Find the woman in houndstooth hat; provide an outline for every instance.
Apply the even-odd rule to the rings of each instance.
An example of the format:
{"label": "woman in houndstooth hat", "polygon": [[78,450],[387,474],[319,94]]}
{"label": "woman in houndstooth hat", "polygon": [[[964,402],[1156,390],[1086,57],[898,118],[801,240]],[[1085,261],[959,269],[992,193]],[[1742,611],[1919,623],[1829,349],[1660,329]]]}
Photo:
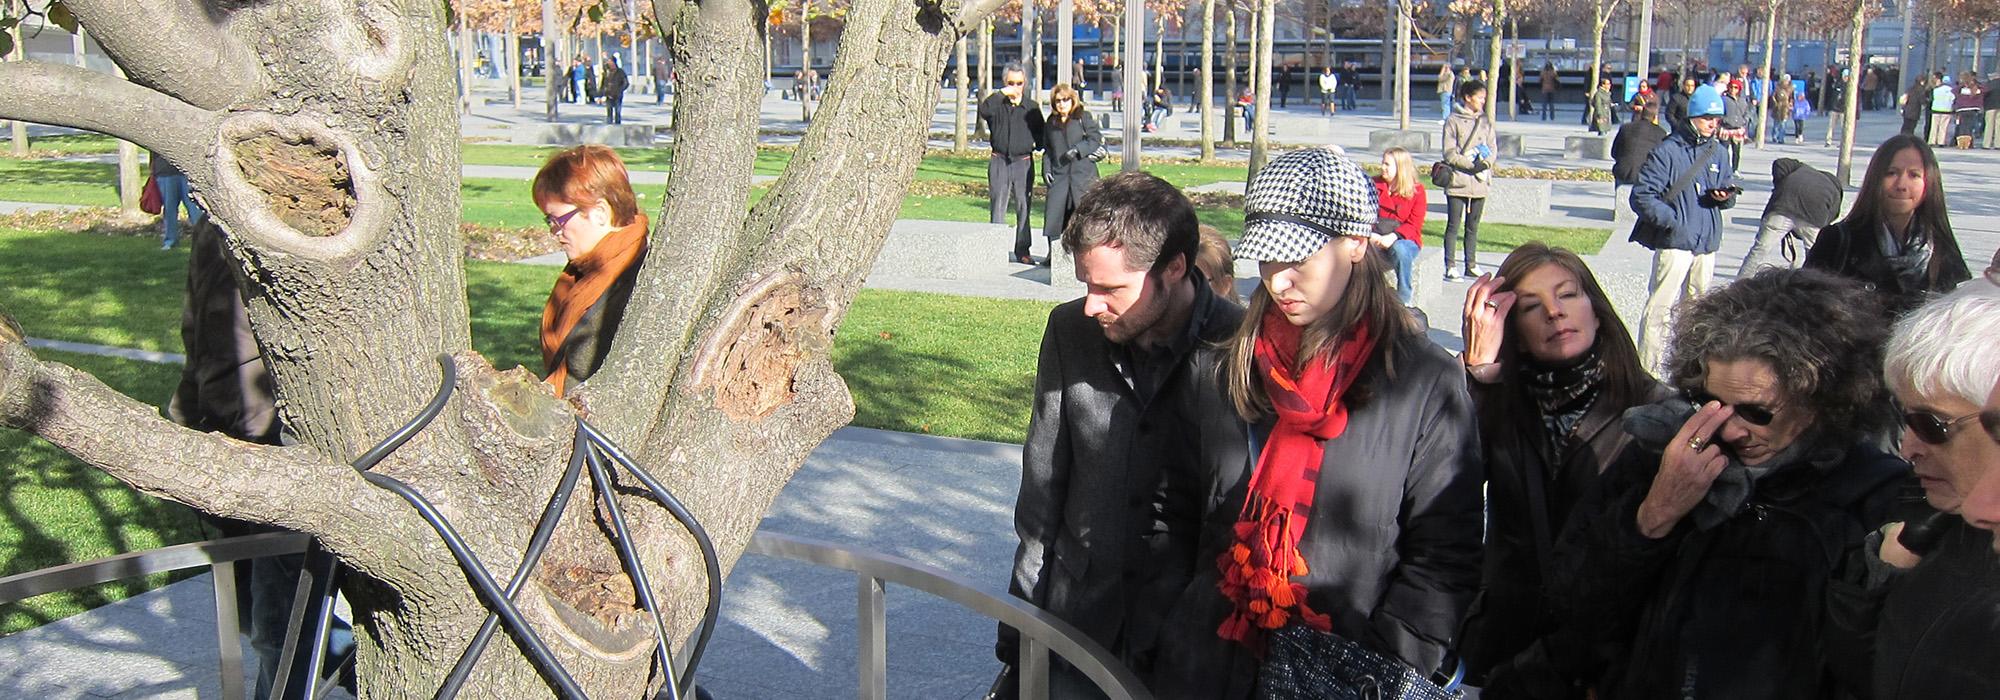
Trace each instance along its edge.
{"label": "woman in houndstooth hat", "polygon": [[[1249,441],[1204,441],[1203,449],[1236,451],[1205,463],[1242,465],[1242,470],[1216,475],[1204,506],[1203,560],[1215,562],[1190,585],[1172,615],[1178,630],[1165,633],[1152,687],[1164,697],[1232,698],[1271,693],[1289,671],[1281,662],[1298,649],[1325,649],[1333,635],[1419,677],[1437,671],[1479,583],[1481,547],[1481,477],[1472,409],[1457,361],[1423,337],[1388,281],[1392,262],[1371,240],[1378,208],[1374,189],[1365,173],[1336,149],[1318,148],[1284,153],[1256,174],[1245,193],[1246,226],[1236,256],[1258,262],[1262,284],[1253,294],[1222,377],[1227,406],[1249,422]],[[1305,666],[1334,666],[1332,657],[1306,660]]]}

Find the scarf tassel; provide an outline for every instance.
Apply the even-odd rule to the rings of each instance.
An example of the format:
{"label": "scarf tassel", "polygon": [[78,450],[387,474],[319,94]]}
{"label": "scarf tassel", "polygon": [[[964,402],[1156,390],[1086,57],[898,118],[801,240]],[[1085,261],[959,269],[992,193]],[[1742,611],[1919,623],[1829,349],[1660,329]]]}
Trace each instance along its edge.
{"label": "scarf tassel", "polygon": [[1291,579],[1311,573],[1304,558],[1297,550],[1293,519],[1289,510],[1274,507],[1269,501],[1253,496],[1255,519],[1235,524],[1236,540],[1217,562],[1223,573],[1217,588],[1233,603],[1233,610],[1217,630],[1218,635],[1261,652],[1263,634],[1281,628],[1295,619],[1320,631],[1331,631],[1331,617],[1314,611],[1306,602],[1306,588]]}

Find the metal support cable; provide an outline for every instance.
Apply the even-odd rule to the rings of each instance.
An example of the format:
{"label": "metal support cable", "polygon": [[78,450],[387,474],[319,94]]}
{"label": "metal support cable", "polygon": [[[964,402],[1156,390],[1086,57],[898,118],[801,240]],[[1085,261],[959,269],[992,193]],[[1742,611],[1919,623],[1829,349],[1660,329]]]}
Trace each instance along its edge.
{"label": "metal support cable", "polygon": [[[505,591],[507,599],[511,601],[531,576],[557,525],[570,500],[583,468],[586,443],[579,434],[573,441],[572,456],[564,473],[542,514],[519,564]],[[490,610],[480,628],[434,697],[437,700],[450,700],[456,696],[496,631],[501,618]]]}
{"label": "metal support cable", "polygon": [[560,696],[581,700],[588,697],[500,588],[484,565],[441,513],[424,497],[402,481],[369,470],[428,426],[443,409],[455,387],[456,367],[449,355],[439,355],[438,360],[443,375],[439,390],[420,413],[354,462],[353,466],[369,483],[394,493],[410,504],[441,538],[463,571],[471,578],[476,592],[490,611],[497,613],[524,648],[529,659],[552,683]]}
{"label": "metal support cable", "polygon": [[665,508],[687,529],[696,542],[702,554],[708,586],[706,605],[700,630],[690,650],[685,670],[681,677],[681,687],[688,687],[699,664],[719,616],[722,579],[718,554],[711,538],[690,511],[660,482],[640,466],[598,429],[579,416],[578,429],[611,459],[627,469],[647,487],[648,495]]}
{"label": "metal support cable", "polygon": [[645,611],[653,624],[656,643],[654,652],[664,681],[663,688],[667,700],[680,700],[679,683],[675,676],[670,645],[660,609],[624,517],[618,507],[615,490],[602,456],[593,446],[586,454],[586,461],[596,490],[604,505],[604,512],[616,538],[616,549],[632,580],[641,609]]}

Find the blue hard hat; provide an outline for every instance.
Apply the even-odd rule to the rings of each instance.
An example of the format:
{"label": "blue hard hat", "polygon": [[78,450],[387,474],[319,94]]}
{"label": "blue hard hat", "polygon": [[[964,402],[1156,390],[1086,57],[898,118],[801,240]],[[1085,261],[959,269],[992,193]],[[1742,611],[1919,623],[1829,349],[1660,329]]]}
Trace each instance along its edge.
{"label": "blue hard hat", "polygon": [[1720,92],[1712,85],[1705,84],[1696,88],[1689,101],[1688,115],[1690,118],[1708,116],[1722,116],[1725,112],[1725,106]]}

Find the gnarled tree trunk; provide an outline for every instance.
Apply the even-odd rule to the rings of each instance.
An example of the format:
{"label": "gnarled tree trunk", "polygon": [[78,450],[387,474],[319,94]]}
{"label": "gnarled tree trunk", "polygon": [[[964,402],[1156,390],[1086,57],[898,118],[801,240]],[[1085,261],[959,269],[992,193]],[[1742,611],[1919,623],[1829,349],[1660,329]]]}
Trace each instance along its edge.
{"label": "gnarled tree trunk", "polygon": [[[651,256],[605,366],[562,398],[526,370],[497,370],[471,350],[459,231],[459,121],[442,4],[431,0],[279,0],[221,5],[190,0],[67,0],[132,82],[63,65],[13,61],[0,66],[0,117],[76,127],[134,140],[184,170],[242,268],[250,320],[275,380],[284,422],[300,446],[259,447],[181,428],[83,373],[36,358],[13,330],[0,330],[0,423],[37,434],[139,490],[212,513],[311,533],[355,571],[346,588],[355,612],[363,697],[430,697],[486,613],[437,536],[399,498],[368,484],[345,464],[420,410],[439,381],[434,359],[445,354],[458,368],[457,392],[436,422],[374,469],[426,493],[498,579],[507,577],[569,457],[575,418],[588,417],[649,467],[704,523],[731,566],[775,495],[813,447],[852,415],[851,399],[828,359],[828,345],[883,240],[921,155],[938,84],[934,79],[951,44],[996,2],[935,5],[855,0],[826,95],[791,165],[759,204],[747,210],[761,87],[762,4],[746,0],[656,1],[655,10],[677,30],[677,141],[665,203],[650,236]],[[614,503],[572,503],[532,581],[516,598],[532,627],[592,697],[635,697],[662,681],[650,658],[651,627],[595,514],[613,506],[625,515],[674,639],[684,639],[699,619],[705,584],[697,549],[667,514],[624,491]],[[490,645],[466,688],[466,697],[540,697],[553,691],[513,643]]]}

